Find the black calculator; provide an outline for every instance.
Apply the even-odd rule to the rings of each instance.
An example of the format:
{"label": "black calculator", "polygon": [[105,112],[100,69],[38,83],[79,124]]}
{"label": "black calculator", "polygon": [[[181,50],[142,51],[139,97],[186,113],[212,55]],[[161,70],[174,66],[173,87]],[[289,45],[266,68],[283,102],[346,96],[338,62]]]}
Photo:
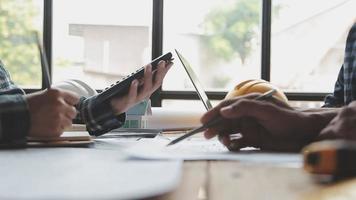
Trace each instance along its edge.
{"label": "black calculator", "polygon": [[[131,83],[133,80],[142,78],[144,74],[144,67],[141,67],[141,68],[137,70],[131,74],[125,77],[121,80],[116,82],[116,83],[111,85],[110,87],[106,88],[100,93],[98,95],[96,98],[97,101],[102,102],[103,102],[115,96],[119,96],[127,94],[129,90]],[[158,63],[162,60],[167,62],[171,62],[173,60],[172,55],[173,54],[169,52],[165,54],[158,57],[152,61],[151,60],[152,72],[153,72],[157,69]]]}

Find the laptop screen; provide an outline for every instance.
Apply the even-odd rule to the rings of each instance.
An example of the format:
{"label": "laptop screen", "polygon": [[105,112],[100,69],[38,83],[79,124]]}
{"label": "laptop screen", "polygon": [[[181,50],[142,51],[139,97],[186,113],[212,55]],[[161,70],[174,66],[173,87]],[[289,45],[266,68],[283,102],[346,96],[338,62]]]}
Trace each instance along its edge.
{"label": "laptop screen", "polygon": [[188,75],[196,90],[206,109],[209,110],[213,108],[212,104],[211,103],[207,96],[205,91],[202,86],[195,73],[187,60],[176,50],[175,51],[176,53]]}

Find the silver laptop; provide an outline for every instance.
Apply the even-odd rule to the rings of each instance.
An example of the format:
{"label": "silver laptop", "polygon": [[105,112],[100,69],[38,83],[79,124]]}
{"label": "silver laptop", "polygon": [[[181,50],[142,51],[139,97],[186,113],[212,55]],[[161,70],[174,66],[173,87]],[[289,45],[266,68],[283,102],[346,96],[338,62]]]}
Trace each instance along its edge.
{"label": "silver laptop", "polygon": [[213,108],[213,107],[209,99],[208,98],[206,93],[196,75],[188,61],[175,49],[175,51],[184,68],[188,75],[196,90],[206,109],[209,110]]}

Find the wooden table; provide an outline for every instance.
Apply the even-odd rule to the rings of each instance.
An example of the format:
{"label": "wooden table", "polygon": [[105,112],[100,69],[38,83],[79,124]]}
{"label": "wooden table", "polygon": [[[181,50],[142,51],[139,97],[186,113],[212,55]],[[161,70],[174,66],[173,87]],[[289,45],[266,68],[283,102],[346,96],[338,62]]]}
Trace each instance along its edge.
{"label": "wooden table", "polygon": [[249,163],[238,161],[185,161],[183,165],[183,174],[179,187],[175,190],[167,194],[150,199],[159,200],[191,200],[195,199],[202,200],[226,200],[224,199],[259,200],[291,200],[295,199],[299,200],[340,199],[356,199],[356,178],[325,185],[319,184],[314,181],[309,174],[300,167],[275,164]]}
{"label": "wooden table", "polygon": [[207,199],[212,200],[237,199],[248,200],[252,199],[284,200],[294,199],[303,200],[326,199],[356,199],[356,179],[351,179],[332,184],[323,185],[316,183],[301,167],[291,167],[271,165],[244,163],[233,161],[190,161],[184,163],[184,170],[181,184],[176,190],[168,194],[152,199],[199,199],[203,200]]}

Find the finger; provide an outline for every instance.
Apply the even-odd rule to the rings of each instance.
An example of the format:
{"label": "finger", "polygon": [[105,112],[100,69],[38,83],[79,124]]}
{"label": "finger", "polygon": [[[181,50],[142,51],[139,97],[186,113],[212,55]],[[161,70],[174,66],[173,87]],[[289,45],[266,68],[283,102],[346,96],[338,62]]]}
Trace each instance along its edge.
{"label": "finger", "polygon": [[226,146],[229,150],[230,151],[238,151],[243,148],[249,147],[252,145],[244,138],[242,137],[238,139],[230,140],[230,142]]}
{"label": "finger", "polygon": [[153,77],[152,72],[152,67],[151,65],[147,65],[145,68],[144,75],[144,79],[143,84],[144,82],[143,88],[143,92],[148,91],[150,91],[152,87],[152,78],[153,80],[152,75]]}
{"label": "finger", "polygon": [[218,132],[216,130],[212,129],[208,129],[204,131],[204,136],[206,139],[210,139],[216,136],[217,134],[218,136]]}
{"label": "finger", "polygon": [[173,63],[169,64],[168,64],[164,70],[162,77],[160,82],[156,83],[154,87],[154,91],[158,89],[163,83],[164,79],[166,76],[169,70],[170,70],[173,65]]}
{"label": "finger", "polygon": [[204,135],[206,139],[210,139],[216,136],[217,135],[221,134],[222,132],[222,128],[220,128],[215,127],[207,129],[204,133]]}
{"label": "finger", "polygon": [[172,67],[174,63],[172,62],[167,62],[165,67],[168,69],[167,71],[170,71],[168,70]]}
{"label": "finger", "polygon": [[72,92],[68,91],[66,91],[62,90],[61,93],[62,98],[63,96],[64,101],[70,105],[75,105],[79,102],[80,98],[79,96]]}
{"label": "finger", "polygon": [[127,96],[127,103],[130,104],[135,103],[137,98],[138,88],[139,83],[138,80],[133,80],[130,87],[129,92]]}
{"label": "finger", "polygon": [[65,111],[66,118],[67,117],[71,119],[74,119],[77,115],[77,111],[74,106],[66,106]]}
{"label": "finger", "polygon": [[62,125],[64,131],[65,128],[68,128],[72,126],[72,119],[66,118],[65,117],[62,121]]}
{"label": "finger", "polygon": [[204,113],[200,120],[202,124],[205,124],[213,119],[218,116],[219,116],[220,111],[221,107],[223,107],[231,104],[235,102],[235,100],[233,99],[228,99],[230,100],[225,100],[220,103],[215,107],[208,111],[209,112]]}
{"label": "finger", "polygon": [[57,127],[52,130],[55,130],[51,133],[53,133],[53,136],[58,136],[62,134],[65,129],[71,127],[72,125],[72,120],[68,118],[68,117],[64,115],[66,114],[63,114],[59,115],[59,118],[57,122],[55,123],[53,127]]}
{"label": "finger", "polygon": [[159,61],[158,66],[159,68],[160,66],[165,68],[168,63],[166,61],[163,60]]}
{"label": "finger", "polygon": [[220,142],[221,143],[225,146],[229,146],[231,141],[231,137],[230,139],[229,135],[218,135],[218,138]]}
{"label": "finger", "polygon": [[170,68],[166,68],[166,63],[163,61],[161,61],[158,66],[157,71],[155,75],[153,87],[152,89],[154,90],[152,92],[159,88],[162,84],[163,80],[169,69]]}
{"label": "finger", "polygon": [[55,130],[56,131],[51,131],[49,135],[48,133],[46,134],[42,136],[58,137],[64,132],[64,127],[62,127]]}
{"label": "finger", "polygon": [[230,121],[226,120],[217,125],[213,127],[208,128],[204,133],[204,136],[208,139],[210,139],[216,136],[217,135],[228,135],[232,133],[236,133],[239,129],[239,123],[238,121],[233,123],[233,125]]}

